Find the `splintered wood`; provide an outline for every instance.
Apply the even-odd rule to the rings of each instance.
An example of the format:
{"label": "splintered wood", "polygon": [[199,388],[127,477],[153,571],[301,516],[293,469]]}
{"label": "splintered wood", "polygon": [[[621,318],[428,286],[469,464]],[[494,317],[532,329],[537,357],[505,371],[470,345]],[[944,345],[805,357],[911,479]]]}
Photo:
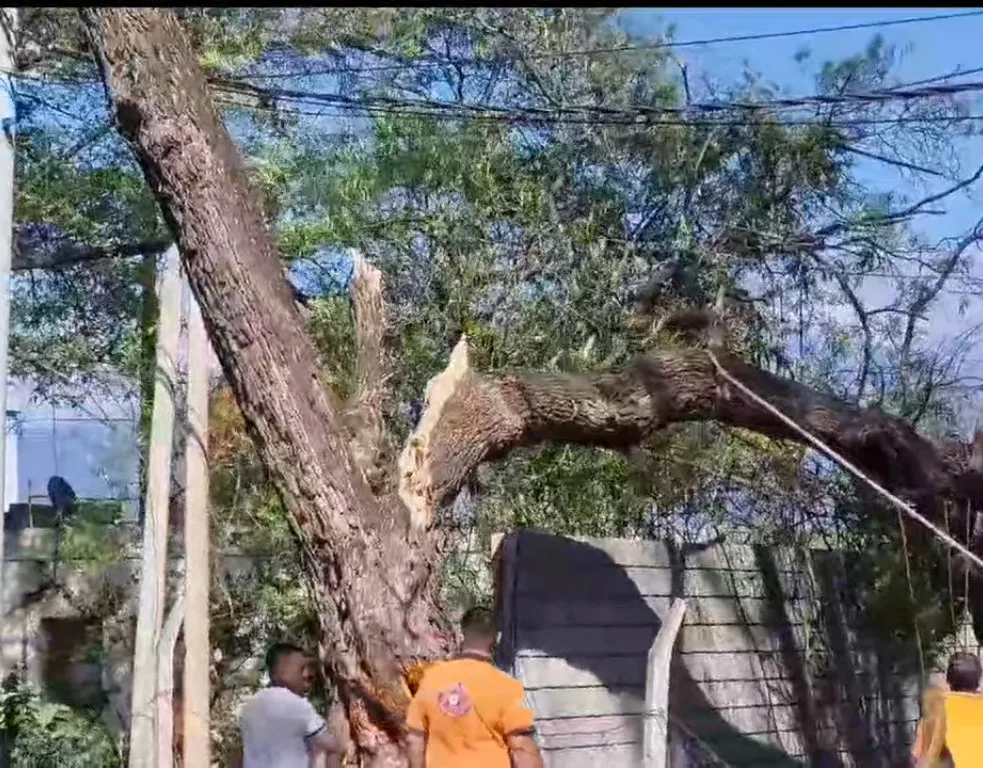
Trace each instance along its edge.
{"label": "splintered wood", "polygon": [[409,512],[412,527],[418,530],[425,529],[429,524],[434,511],[434,489],[430,453],[431,439],[439,424],[445,408],[471,373],[468,358],[467,338],[463,335],[450,355],[448,366],[428,383],[426,390],[426,405],[419,423],[407,441],[398,463],[399,479],[399,495]]}

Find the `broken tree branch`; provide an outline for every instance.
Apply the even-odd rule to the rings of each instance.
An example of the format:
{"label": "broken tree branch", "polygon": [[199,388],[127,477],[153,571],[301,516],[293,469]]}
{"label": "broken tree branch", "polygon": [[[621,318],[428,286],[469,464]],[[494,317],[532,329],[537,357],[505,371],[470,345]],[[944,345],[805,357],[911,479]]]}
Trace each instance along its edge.
{"label": "broken tree branch", "polygon": [[353,436],[353,457],[365,473],[372,473],[378,459],[384,432],[382,409],[388,369],[384,341],[386,314],[381,271],[369,263],[360,252],[352,250],[354,273],[351,286],[354,308],[357,351],[356,375],[357,385],[347,414]]}
{"label": "broken tree branch", "polygon": [[[519,447],[551,442],[626,450],[641,443],[660,430],[674,423],[713,420],[729,426],[746,428],[776,439],[803,441],[800,436],[722,379],[703,350],[663,350],[638,359],[621,371],[590,376],[521,374],[492,379],[469,368],[465,338],[453,350],[449,366],[428,385],[427,407],[400,460],[400,495],[409,510],[414,527],[429,527],[439,506],[449,500],[478,464],[501,457]],[[936,444],[919,435],[909,424],[873,408],[861,408],[755,368],[733,358],[724,358],[729,373],[890,488],[920,504],[938,495],[965,496],[966,447],[961,444]]]}

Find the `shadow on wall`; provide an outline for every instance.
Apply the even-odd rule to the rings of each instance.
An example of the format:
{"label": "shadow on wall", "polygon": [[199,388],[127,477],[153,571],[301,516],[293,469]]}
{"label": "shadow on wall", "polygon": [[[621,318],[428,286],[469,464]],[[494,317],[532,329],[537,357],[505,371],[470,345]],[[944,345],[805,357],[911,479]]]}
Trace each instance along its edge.
{"label": "shadow on wall", "polygon": [[[513,533],[502,542],[500,553],[512,553],[512,569],[500,568],[498,593],[504,621],[499,663],[524,681],[536,708],[540,734],[564,733],[562,722],[576,720],[581,734],[590,727],[590,718],[597,718],[597,742],[554,747],[564,755],[556,765],[566,765],[573,749],[593,749],[598,758],[582,762],[589,765],[605,755],[609,766],[625,765],[613,756],[616,748],[632,765],[640,764],[647,654],[661,623],[652,605],[655,597],[680,596],[683,579],[675,574],[667,588],[643,592],[609,554],[585,542],[533,531]],[[696,740],[708,743],[732,766],[772,766],[776,768],[806,765],[781,749],[741,732],[719,713],[684,664],[675,664],[670,689],[671,714]],[[616,741],[601,738],[609,722],[613,729],[616,718],[620,730]],[[685,553],[675,553],[673,571],[681,573]]]}
{"label": "shadow on wall", "polygon": [[817,604],[822,607],[821,621],[829,653],[829,672],[818,698],[827,699],[845,748],[856,765],[884,768],[908,764],[912,730],[919,714],[918,686],[919,675],[917,658],[908,648],[878,646],[876,654],[869,647],[856,652],[860,643],[855,629],[863,609],[845,568],[842,555],[831,552],[815,552],[812,557],[813,569],[817,576]]}

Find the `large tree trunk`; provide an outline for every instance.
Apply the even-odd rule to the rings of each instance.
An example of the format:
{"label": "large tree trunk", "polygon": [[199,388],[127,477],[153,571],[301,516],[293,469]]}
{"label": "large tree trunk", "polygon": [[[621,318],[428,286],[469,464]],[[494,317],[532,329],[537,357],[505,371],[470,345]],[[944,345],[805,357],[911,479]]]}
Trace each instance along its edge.
{"label": "large tree trunk", "polygon": [[[550,441],[623,449],[639,443],[675,421],[713,420],[783,439],[798,439],[781,422],[739,393],[701,350],[665,351],[643,359],[620,372],[590,377],[528,375],[489,378],[470,369],[464,340],[454,351],[448,368],[428,386],[426,410],[396,466],[398,488],[390,491],[378,466],[381,434],[379,408],[386,367],[381,344],[381,287],[375,270],[359,260],[355,293],[360,351],[358,402],[343,407],[321,383],[316,352],[307,338],[256,197],[250,190],[241,160],[212,103],[189,40],[175,16],[169,11],[83,9],[81,13],[103,73],[121,134],[130,141],[178,245],[213,344],[264,461],[280,491],[304,543],[307,570],[319,601],[326,669],[340,690],[357,748],[368,764],[401,764],[398,737],[406,694],[402,679],[407,664],[445,652],[447,635],[433,596],[433,575],[442,540],[432,525],[436,513],[481,462],[504,456],[516,447]],[[934,514],[937,498],[979,502],[983,456],[964,444],[938,445],[920,436],[905,423],[874,410],[859,409],[726,358],[728,371],[893,489],[915,499],[926,513]]]}
{"label": "large tree trunk", "polygon": [[317,354],[306,335],[257,199],[249,187],[242,162],[209,97],[204,77],[183,27],[172,13],[148,10],[104,10],[90,8],[80,10],[105,79],[120,133],[131,143],[180,248],[187,277],[202,310],[213,345],[264,460],[301,535],[322,624],[324,663],[344,702],[357,748],[375,764],[399,763],[400,717],[407,696],[402,681],[403,665],[444,652],[446,640],[431,594],[432,543],[409,527],[407,515],[394,498],[376,498],[355,461],[341,407],[320,380]]}

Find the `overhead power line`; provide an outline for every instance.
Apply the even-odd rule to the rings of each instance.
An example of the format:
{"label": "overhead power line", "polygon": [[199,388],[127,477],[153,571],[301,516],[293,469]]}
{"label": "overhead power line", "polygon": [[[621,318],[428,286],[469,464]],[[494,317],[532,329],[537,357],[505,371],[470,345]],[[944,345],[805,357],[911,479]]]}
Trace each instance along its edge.
{"label": "overhead power line", "polygon": [[474,104],[428,99],[407,99],[385,96],[368,96],[356,97],[316,91],[278,88],[263,88],[231,80],[215,80],[212,85],[218,90],[235,94],[344,107],[376,107],[424,110],[468,116],[474,113],[496,114],[506,116],[548,118],[559,116],[605,116],[633,120],[652,115],[667,115],[683,117],[701,114],[716,114],[729,111],[759,111],[839,104],[869,104],[936,98],[983,90],[983,82],[975,81],[954,84],[928,85],[912,88],[897,88],[831,95],[823,94],[782,98],[764,101],[735,101],[694,103],[681,107],[668,106],[662,107],[638,106],[623,108],[607,107],[600,105],[577,105],[561,107],[504,107],[488,104]]}
{"label": "overhead power line", "polygon": [[887,89],[890,91],[920,86],[950,79],[983,73],[983,67],[977,67],[965,70],[957,69],[944,74],[909,82]]}
{"label": "overhead power line", "polygon": [[[385,96],[366,96],[356,97],[318,91],[259,87],[246,82],[224,78],[211,78],[210,83],[214,89],[228,93],[348,108],[374,108],[379,107],[418,110],[430,110],[465,115],[476,113],[500,114],[504,116],[553,118],[558,115],[589,116],[594,114],[634,120],[646,115],[663,115],[688,116],[695,114],[714,114],[730,111],[759,111],[839,104],[883,103],[943,97],[983,90],[983,81],[935,85],[928,84],[954,75],[950,74],[895,87],[853,93],[808,95],[762,100],[737,100],[714,102],[699,102],[680,107],[668,106],[637,106],[617,108],[600,105],[578,105],[559,107],[504,107],[490,104],[451,102],[434,99],[407,99]],[[983,67],[960,74],[983,71]]]}
{"label": "overhead power line", "polygon": [[[752,42],[803,36],[881,28],[981,16],[983,11],[970,11],[839,25],[795,29],[776,32],[747,34],[675,41],[664,41],[535,54],[523,57],[527,60],[541,60],[578,58],[637,51],[652,51],[743,42]],[[493,57],[486,59],[448,57],[440,60],[420,60],[389,64],[332,67],[283,73],[260,73],[249,76],[259,79],[274,79],[339,74],[350,74],[432,68],[451,65],[466,66],[487,66],[510,61],[507,57]]]}
{"label": "overhead power line", "polygon": [[[470,120],[534,126],[565,125],[617,125],[629,127],[666,126],[701,127],[747,127],[760,124],[760,120],[699,117],[663,117],[642,113],[579,115],[528,113],[515,110],[482,111],[478,109],[456,110],[421,108],[411,105],[374,105],[355,100],[347,102],[328,102],[289,97],[300,107],[280,107],[270,104],[245,104],[219,96],[216,100],[222,105],[264,112],[313,117],[343,117],[358,113],[370,117],[420,117],[441,120]],[[816,125],[831,128],[847,128],[865,126],[973,122],[983,120],[983,115],[910,115],[906,116],[875,118],[853,118],[836,120],[814,119],[775,119],[773,123],[787,127]],[[304,106],[322,109],[303,109]]]}

